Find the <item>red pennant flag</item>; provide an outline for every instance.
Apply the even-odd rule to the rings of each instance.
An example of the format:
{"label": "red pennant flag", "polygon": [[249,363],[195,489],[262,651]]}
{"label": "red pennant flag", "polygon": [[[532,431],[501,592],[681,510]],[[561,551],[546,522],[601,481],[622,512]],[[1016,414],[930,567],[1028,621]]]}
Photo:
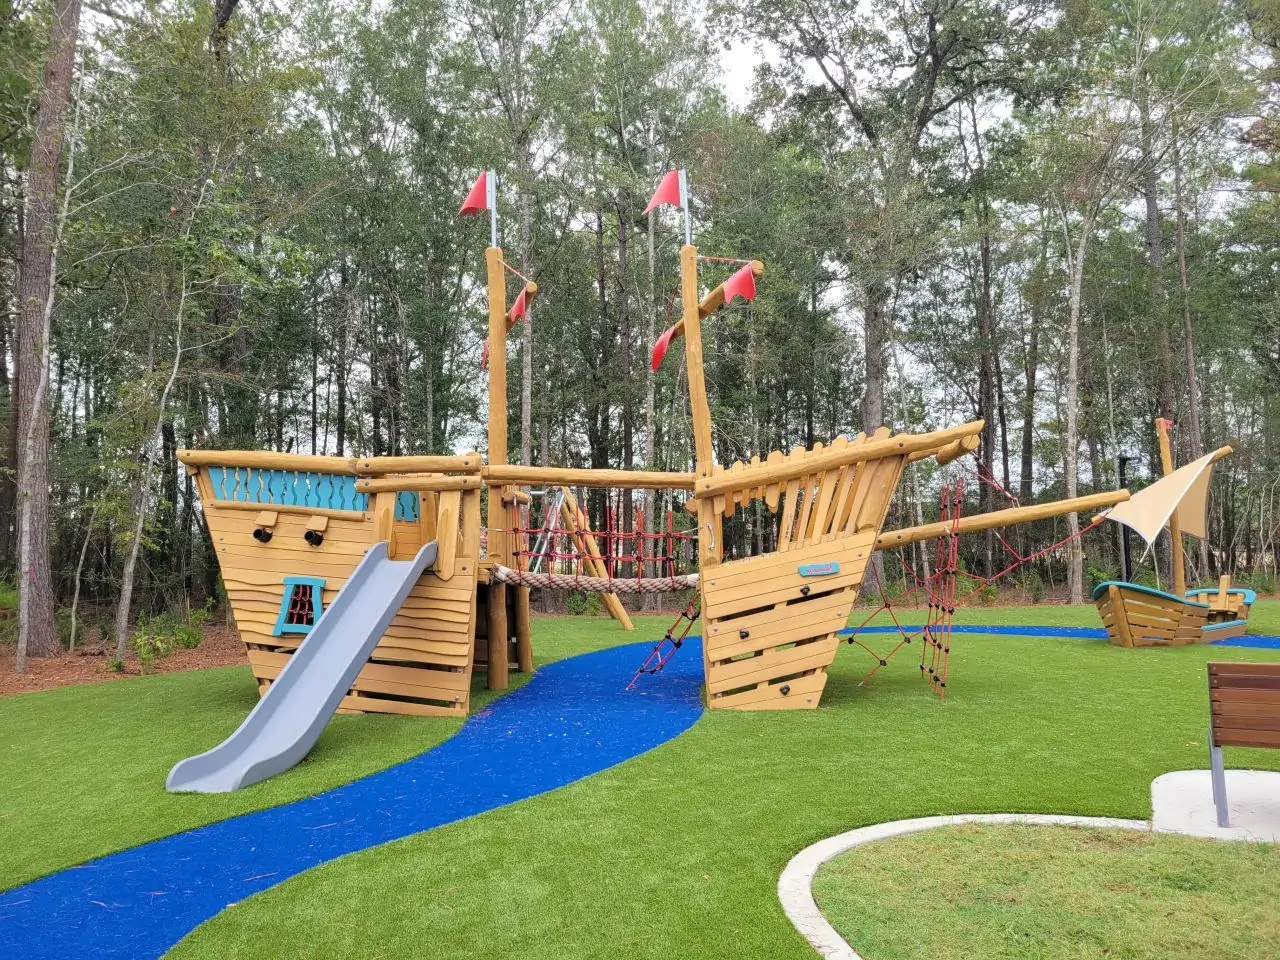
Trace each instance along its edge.
{"label": "red pennant flag", "polygon": [[482,171],[466,198],[459,211],[459,215],[466,216],[477,216],[481,211],[489,209],[487,175],[487,171]]}
{"label": "red pennant flag", "polygon": [[482,348],[482,353],[480,367],[481,371],[487,370],[489,355],[489,345],[487,340],[484,340]]}
{"label": "red pennant flag", "polygon": [[664,175],[656,191],[643,212],[644,216],[648,214],[655,208],[663,204],[669,204],[680,208],[684,206],[681,200],[679,177],[679,171],[673,170]]}
{"label": "red pennant flag", "polygon": [[735,296],[740,296],[747,301],[753,300],[756,295],[755,276],[750,263],[733,274],[724,284],[724,301],[727,306]]}
{"label": "red pennant flag", "polygon": [[683,332],[683,320],[680,320],[664,332],[658,339],[653,349],[651,363],[652,370],[657,371],[669,347],[672,340]]}
{"label": "red pennant flag", "polygon": [[527,291],[527,287],[522,287],[512,307],[507,315],[509,329],[521,318],[526,316],[528,304]]}

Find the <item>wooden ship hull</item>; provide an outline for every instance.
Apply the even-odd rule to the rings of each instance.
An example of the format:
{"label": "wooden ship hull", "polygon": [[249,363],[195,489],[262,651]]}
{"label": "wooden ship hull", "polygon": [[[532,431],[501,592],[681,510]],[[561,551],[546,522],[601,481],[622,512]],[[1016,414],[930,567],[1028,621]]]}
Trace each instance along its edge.
{"label": "wooden ship hull", "polygon": [[[441,544],[438,562],[419,579],[341,703],[340,711],[463,717],[468,713],[476,647],[486,624],[477,618],[481,585],[479,477],[418,473],[399,478],[381,476],[377,462],[261,453],[185,451],[179,455],[195,479],[224,582],[229,606],[261,694],[268,688],[375,541],[390,540],[393,558],[410,558],[423,543],[436,540]],[[412,458],[424,464],[479,471],[479,456],[457,458]],[[381,489],[399,484],[448,488],[428,491]],[[518,622],[514,608],[508,623]]]}
{"label": "wooden ship hull", "polygon": [[1216,638],[1205,633],[1210,606],[1177,595],[1131,583],[1109,581],[1098,585],[1092,594],[1111,643],[1122,647],[1169,646],[1204,642]]}
{"label": "wooden ship hull", "polygon": [[1223,576],[1217,588],[1207,587],[1188,591],[1186,596],[1208,604],[1210,608],[1207,617],[1206,630],[1210,635],[1209,639],[1216,640],[1241,636],[1247,632],[1249,612],[1256,599],[1255,590],[1230,586],[1230,576]]}
{"label": "wooden ship hull", "polygon": [[759,498],[779,517],[777,551],[708,566],[704,558],[700,585],[704,631],[704,663],[707,704],[712,709],[780,710],[817,708],[839,645],[838,631],[846,626],[892,498],[908,461],[934,455],[943,463],[973,448],[981,423],[934,435],[892,437],[885,427],[871,437],[837,438],[830,446],[773,453],[764,461],[714,468],[708,483],[694,486],[715,523]]}

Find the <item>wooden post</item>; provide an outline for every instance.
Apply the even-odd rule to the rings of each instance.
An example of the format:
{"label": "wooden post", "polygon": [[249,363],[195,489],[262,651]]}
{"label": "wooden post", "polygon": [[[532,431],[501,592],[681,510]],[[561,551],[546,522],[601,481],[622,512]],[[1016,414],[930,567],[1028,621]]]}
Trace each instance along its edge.
{"label": "wooden post", "polygon": [[396,559],[396,542],[394,522],[397,496],[396,492],[381,492],[376,495],[374,503],[374,542],[388,541],[388,557]]}
{"label": "wooden post", "polygon": [[516,589],[514,609],[515,617],[514,631],[516,639],[517,667],[520,672],[528,673],[533,671],[533,654],[531,636],[530,590],[526,588]]}
{"label": "wooden post", "polygon": [[[569,489],[562,487],[563,499],[561,503],[561,511],[562,521],[569,532],[576,548],[584,556],[584,565],[589,575],[601,578],[607,578],[609,574],[596,541],[585,522],[580,524],[580,518],[584,519],[576,501]],[[602,594],[606,608],[612,617],[617,620],[625,631],[633,631],[635,627],[628,613],[616,594],[606,592]]]}
{"label": "wooden post", "polygon": [[[486,249],[486,257],[489,311],[488,345],[489,349],[488,383],[489,387],[488,461],[490,465],[507,463],[508,437],[507,397],[506,304],[506,281],[501,248],[494,246]],[[486,492],[489,526],[488,551],[489,557],[509,566],[506,541],[500,492],[488,487]]]}
{"label": "wooden post", "polygon": [[[699,478],[710,477],[714,466],[711,416],[706,388],[700,323],[701,315],[698,287],[697,248],[691,244],[685,244],[680,252],[682,314],[688,386],[689,391],[696,462],[695,472]],[[718,564],[722,558],[721,517],[714,509],[713,500],[698,501],[699,537],[699,562],[701,569]]]}
{"label": "wooden post", "polygon": [[[506,464],[508,447],[506,317],[506,281],[501,247],[493,246],[486,249],[486,258],[489,311],[488,343],[489,347],[489,379],[488,464]],[[487,619],[488,652],[487,671],[487,687],[494,691],[508,688],[508,629],[506,585],[493,579],[488,586]],[[488,556],[499,564],[510,565],[504,506],[500,489],[489,486],[486,490],[488,526]]]}
{"label": "wooden post", "polygon": [[[1182,537],[1176,509],[1169,519],[1168,528],[1171,541],[1171,559],[1173,588],[1172,592],[1179,597],[1186,597],[1186,577]],[[1157,418],[1156,423],[1163,471],[1166,476],[1175,470],[1169,434],[1169,430],[1172,425],[1170,421],[1164,418]]]}
{"label": "wooden post", "polygon": [[487,688],[491,690],[505,690],[508,686],[508,648],[509,638],[507,608],[507,585],[492,579],[488,586],[487,600]]}

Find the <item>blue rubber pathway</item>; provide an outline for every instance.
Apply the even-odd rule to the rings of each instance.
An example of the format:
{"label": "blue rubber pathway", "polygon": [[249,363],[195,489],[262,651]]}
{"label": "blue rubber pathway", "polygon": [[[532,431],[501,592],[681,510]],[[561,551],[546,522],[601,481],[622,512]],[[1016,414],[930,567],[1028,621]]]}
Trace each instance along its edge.
{"label": "blue rubber pathway", "polygon": [[[1075,638],[1080,639],[1107,639],[1104,628],[1080,628],[1053,626],[1002,626],[952,625],[951,633],[1014,636]],[[1207,645],[1280,650],[1280,637],[1263,635],[1244,635],[1212,642]],[[870,626],[857,631],[850,628],[840,631],[841,635],[848,636],[856,632],[874,634],[899,633],[898,626]],[[909,629],[918,625],[904,624]]]}
{"label": "blue rubber pathway", "polygon": [[230,905],[333,859],[463,819],[572,783],[655,748],[689,729],[701,714],[701,642],[691,639],[663,673],[662,682],[624,689],[653,644],[630,644],[580,656],[541,667],[528,684],[469,719],[455,736],[414,759],[315,797],[246,815],[132,848],[52,875],[0,895],[0,958],[75,960],[141,960],[158,957],[200,924]]}

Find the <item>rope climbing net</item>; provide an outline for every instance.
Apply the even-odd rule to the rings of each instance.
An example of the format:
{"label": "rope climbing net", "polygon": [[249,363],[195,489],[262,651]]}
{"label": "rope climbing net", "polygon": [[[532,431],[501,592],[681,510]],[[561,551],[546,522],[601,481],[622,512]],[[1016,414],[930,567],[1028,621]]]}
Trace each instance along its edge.
{"label": "rope climbing net", "polygon": [[[958,463],[959,471],[940,489],[939,520],[952,526],[948,533],[934,541],[932,571],[922,578],[899,550],[896,558],[911,586],[894,600],[886,589],[880,565],[869,565],[881,601],[847,637],[847,642],[864,650],[876,662],[858,683],[865,684],[901,650],[919,639],[922,644],[919,671],[939,699],[945,699],[953,637],[952,625],[956,609],[1022,567],[1069,546],[1102,522],[1102,517],[1044,548],[1028,554],[1021,553],[998,529],[992,532],[1009,558],[1005,566],[985,576],[961,569],[957,528],[962,515],[966,488],[966,472],[1016,506],[1019,500],[979,463],[976,469]],[[862,638],[863,631],[883,613],[888,615],[899,637],[893,647],[883,653],[875,650]],[[905,625],[899,619],[896,608],[906,605],[923,597],[928,611],[923,625]]]}

